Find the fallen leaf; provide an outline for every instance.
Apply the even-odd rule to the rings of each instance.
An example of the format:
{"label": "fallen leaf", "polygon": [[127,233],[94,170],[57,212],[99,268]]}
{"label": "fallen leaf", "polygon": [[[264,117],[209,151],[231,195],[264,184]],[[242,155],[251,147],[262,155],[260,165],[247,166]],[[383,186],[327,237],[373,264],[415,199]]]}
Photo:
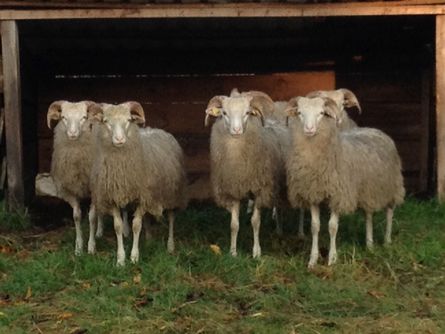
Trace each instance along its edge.
{"label": "fallen leaf", "polygon": [[383,292],[374,290],[369,290],[367,293],[371,296],[377,299],[382,299],[380,298],[385,297],[385,294]]}
{"label": "fallen leaf", "polygon": [[221,255],[221,250],[219,246],[215,244],[211,244],[213,245],[210,245],[210,248],[213,253],[217,255]]}
{"label": "fallen leaf", "polygon": [[86,289],[90,289],[91,287],[91,283],[87,282],[84,282],[81,284],[82,288]]}
{"label": "fallen leaf", "polygon": [[27,300],[29,300],[32,296],[32,290],[30,286],[28,288],[24,299]]}
{"label": "fallen leaf", "polygon": [[140,284],[141,282],[141,274],[139,273],[137,274],[133,277],[133,283],[136,284]]}
{"label": "fallen leaf", "polygon": [[70,318],[73,317],[73,314],[69,312],[65,312],[58,315],[58,317],[59,320],[65,320]]}

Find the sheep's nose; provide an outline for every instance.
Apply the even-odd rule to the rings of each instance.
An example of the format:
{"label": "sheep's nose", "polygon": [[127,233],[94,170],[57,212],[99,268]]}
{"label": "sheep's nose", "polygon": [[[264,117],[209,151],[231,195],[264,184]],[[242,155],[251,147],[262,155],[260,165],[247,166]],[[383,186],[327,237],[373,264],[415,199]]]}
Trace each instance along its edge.
{"label": "sheep's nose", "polygon": [[123,136],[115,136],[113,142],[117,145],[121,145],[125,143],[125,137]]}
{"label": "sheep's nose", "polygon": [[315,126],[311,125],[313,126],[305,126],[304,129],[304,133],[307,135],[311,135],[315,134]]}
{"label": "sheep's nose", "polygon": [[233,126],[233,130],[236,134],[240,134],[241,132],[241,127],[239,126],[235,126],[234,128]]}
{"label": "sheep's nose", "polygon": [[73,131],[69,130],[67,133],[69,138],[72,139],[76,139],[78,137],[78,133],[77,131]]}

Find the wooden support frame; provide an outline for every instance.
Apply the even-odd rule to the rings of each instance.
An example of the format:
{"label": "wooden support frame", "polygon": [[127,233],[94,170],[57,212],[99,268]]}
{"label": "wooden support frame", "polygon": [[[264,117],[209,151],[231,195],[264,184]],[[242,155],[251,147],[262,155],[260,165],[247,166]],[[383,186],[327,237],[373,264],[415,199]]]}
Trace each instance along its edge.
{"label": "wooden support frame", "polygon": [[5,113],[5,128],[6,146],[7,168],[8,202],[8,206],[10,210],[16,210],[24,207],[23,141],[22,128],[20,74],[19,37],[17,23],[16,21],[2,21],[1,26],[2,52],[3,58],[4,91]]}
{"label": "wooden support frame", "polygon": [[125,19],[134,18],[138,19],[145,18],[211,18],[222,17],[231,18],[256,17],[260,18],[269,17],[317,17],[340,16],[423,15],[436,15],[445,14],[445,4],[440,1],[431,3],[427,0],[422,1],[361,2],[343,3],[307,4],[290,3],[286,2],[282,3],[225,3],[169,4],[113,5],[107,4],[103,6],[95,5],[84,5],[74,4],[75,8],[66,7],[62,9],[55,7],[44,9],[0,9],[0,20],[23,20],[82,19]]}
{"label": "wooden support frame", "polygon": [[436,18],[436,134],[437,142],[436,146],[437,156],[437,193],[440,201],[445,201],[445,15],[438,15]]}

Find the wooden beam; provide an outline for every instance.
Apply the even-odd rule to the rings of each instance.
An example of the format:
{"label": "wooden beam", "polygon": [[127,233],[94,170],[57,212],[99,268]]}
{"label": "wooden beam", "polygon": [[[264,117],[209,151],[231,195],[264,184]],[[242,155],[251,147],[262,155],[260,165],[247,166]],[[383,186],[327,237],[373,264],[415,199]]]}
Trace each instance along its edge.
{"label": "wooden beam", "polygon": [[366,16],[399,15],[432,15],[445,14],[445,4],[426,4],[422,5],[393,2],[362,2],[360,3],[335,3],[313,4],[277,3],[254,3],[178,4],[150,4],[142,5],[132,8],[125,7],[115,8],[51,9],[8,9],[0,10],[0,20],[15,20],[87,19],[119,19],[142,18],[207,18],[224,17],[228,18],[253,17],[317,17],[340,16]]}
{"label": "wooden beam", "polygon": [[436,17],[436,125],[437,127],[436,131],[437,143],[436,147],[437,155],[437,190],[439,201],[445,201],[445,15],[440,15]]}
{"label": "wooden beam", "polygon": [[8,202],[8,206],[12,211],[24,207],[23,157],[22,131],[21,116],[20,68],[18,29],[16,21],[3,21],[1,24],[1,32],[3,63],[4,87],[5,117],[5,128],[6,146],[7,168]]}
{"label": "wooden beam", "polygon": [[429,173],[429,162],[430,158],[429,154],[430,150],[430,115],[431,101],[430,99],[433,76],[430,70],[425,70],[422,72],[421,83],[421,130],[420,147],[419,158],[420,162],[419,183],[419,192],[426,192],[428,189],[428,185],[430,177]]}

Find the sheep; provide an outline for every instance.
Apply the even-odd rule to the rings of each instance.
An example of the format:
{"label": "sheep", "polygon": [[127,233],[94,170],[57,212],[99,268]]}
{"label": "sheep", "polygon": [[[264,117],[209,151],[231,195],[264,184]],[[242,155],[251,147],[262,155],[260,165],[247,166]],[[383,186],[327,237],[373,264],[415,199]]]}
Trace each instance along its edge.
{"label": "sheep", "polygon": [[349,108],[356,107],[361,114],[362,110],[360,104],[356,96],[353,92],[345,88],[341,88],[336,90],[327,90],[323,91],[321,90],[309,92],[305,97],[326,97],[330,98],[336,102],[338,108],[335,110],[338,112],[337,117],[337,123],[338,127],[342,130],[346,130],[357,127],[356,122],[351,119],[346,112],[345,108]]}
{"label": "sheep", "polygon": [[244,93],[233,94],[233,90],[231,96],[215,96],[209,102],[206,110],[205,125],[208,125],[210,117],[215,117],[216,121],[212,126],[210,142],[211,180],[215,200],[218,205],[227,209],[231,214],[231,244],[230,251],[233,256],[237,256],[237,236],[239,228],[239,217],[240,201],[250,197],[254,199],[253,215],[251,219],[254,241],[252,254],[254,258],[261,256],[261,249],[259,239],[259,233],[262,207],[272,207],[280,203],[280,192],[285,182],[284,153],[290,143],[290,137],[288,129],[280,124],[265,122],[263,111],[267,106],[264,96],[256,96]]}
{"label": "sheep", "polygon": [[352,212],[359,208],[366,212],[366,235],[367,245],[371,246],[373,242],[372,231],[372,212],[386,208],[387,212],[387,223],[385,237],[385,244],[391,243],[391,235],[393,212],[394,208],[403,202],[405,193],[400,158],[394,143],[391,138],[378,129],[366,128],[355,128],[341,132],[337,125],[338,106],[335,101],[327,97],[297,97],[289,100],[288,116],[298,116],[292,128],[292,151],[289,155],[286,166],[287,170],[288,199],[292,206],[303,206],[311,208],[312,247],[308,268],[314,267],[318,259],[318,236],[320,223],[319,214],[319,204],[326,202],[331,211],[329,223],[330,245],[328,265],[334,264],[337,258],[336,243],[339,215]]}
{"label": "sheep", "polygon": [[145,124],[145,117],[143,107],[137,102],[130,101],[118,105],[108,104],[94,105],[93,114],[98,123],[94,128],[94,137],[95,155],[91,175],[92,200],[100,214],[109,214],[113,216],[115,232],[117,239],[117,265],[122,267],[125,263],[125,251],[123,246],[122,229],[122,218],[119,209],[133,204],[135,208],[133,220],[133,243],[131,253],[131,262],[136,263],[139,259],[139,238],[143,216],[147,213],[159,218],[166,209],[168,213],[169,231],[167,246],[170,253],[174,251],[173,227],[174,223],[174,209],[185,208],[186,204],[185,188],[186,184],[182,149],[172,135],[160,129],[146,128],[139,128]]}
{"label": "sheep", "polygon": [[[61,100],[53,102],[50,106],[47,113],[47,124],[50,129],[52,121],[58,122],[54,129],[54,137],[52,158],[51,165],[51,176],[54,183],[54,192],[59,197],[69,203],[73,210],[73,218],[76,230],[75,255],[81,255],[83,248],[83,240],[81,228],[81,215],[80,200],[85,199],[90,197],[89,179],[92,162],[92,124],[89,118],[90,108],[95,104],[91,101],[71,102]],[[88,253],[95,253],[95,240],[94,235],[96,218],[96,211],[94,205],[90,205],[89,220],[90,227],[88,245]]]}

